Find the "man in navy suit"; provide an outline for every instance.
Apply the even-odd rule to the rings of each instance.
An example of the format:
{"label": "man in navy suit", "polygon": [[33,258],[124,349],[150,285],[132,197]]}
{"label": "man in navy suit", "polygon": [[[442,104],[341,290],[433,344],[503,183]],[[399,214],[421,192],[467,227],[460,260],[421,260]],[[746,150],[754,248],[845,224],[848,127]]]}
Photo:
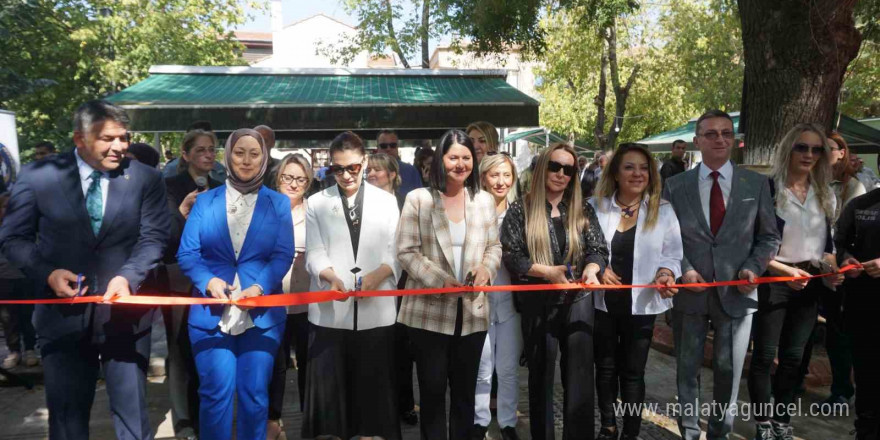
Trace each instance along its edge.
{"label": "man in navy suit", "polygon": [[[90,101],[78,107],[74,119],[74,152],[61,154],[26,166],[14,188],[0,232],[0,248],[10,262],[22,269],[39,284],[37,292],[47,298],[97,294],[107,299],[132,295],[162,256],[170,227],[164,183],[158,171],[124,157],[129,144],[128,118],[124,110],[105,101]],[[87,439],[90,410],[94,399],[98,371],[103,368],[117,439],[152,439],[145,398],[145,381],[150,349],[150,329],[154,309],[140,306],[111,306],[103,304],[55,305],[36,306],[34,321],[42,352],[51,439]]]}

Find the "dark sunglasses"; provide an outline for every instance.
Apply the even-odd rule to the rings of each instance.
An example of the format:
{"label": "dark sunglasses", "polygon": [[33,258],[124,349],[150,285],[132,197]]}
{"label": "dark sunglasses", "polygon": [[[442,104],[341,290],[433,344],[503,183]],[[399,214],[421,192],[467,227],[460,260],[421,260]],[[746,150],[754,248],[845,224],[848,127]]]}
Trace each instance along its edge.
{"label": "dark sunglasses", "polygon": [[503,151],[491,151],[486,153],[487,156],[502,155],[509,157],[511,157],[510,153]]}
{"label": "dark sunglasses", "polygon": [[802,154],[806,154],[809,150],[814,155],[819,155],[824,153],[824,147],[820,146],[815,146],[809,147],[811,146],[801,143],[797,143],[792,147],[792,151]]}
{"label": "dark sunglasses", "polygon": [[547,168],[550,173],[556,173],[561,170],[562,170],[565,176],[571,177],[575,175],[577,168],[573,165],[564,165],[558,162],[550,160],[548,164]]}
{"label": "dark sunglasses", "polygon": [[379,149],[383,150],[391,148],[396,148],[398,147],[398,143],[394,142],[392,143],[379,143],[378,146]]}
{"label": "dark sunglasses", "polygon": [[338,176],[342,175],[344,172],[348,172],[351,175],[355,175],[359,174],[362,168],[362,164],[357,163],[346,166],[336,165],[332,165],[328,167],[328,173]]}

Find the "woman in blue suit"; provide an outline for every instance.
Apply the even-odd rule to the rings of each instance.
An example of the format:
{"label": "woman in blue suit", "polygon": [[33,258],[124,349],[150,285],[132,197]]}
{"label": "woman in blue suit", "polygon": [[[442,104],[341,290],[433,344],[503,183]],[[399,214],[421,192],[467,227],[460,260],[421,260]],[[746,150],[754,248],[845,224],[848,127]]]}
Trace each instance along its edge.
{"label": "woman in blue suit", "polygon": [[[199,195],[184,228],[178,255],[179,268],[194,282],[193,296],[240,299],[280,292],[281,281],[293,262],[294,249],[289,198],[262,186],[267,167],[268,151],[260,134],[250,129],[239,129],[232,133],[226,144],[226,165],[229,173],[226,184]],[[268,385],[271,379],[274,360],[283,334],[286,315],[284,307],[245,309],[237,306],[195,305],[190,308],[189,332],[198,373],[200,402],[199,421],[201,438],[214,439],[232,439],[233,399],[237,395],[237,440],[264,439],[268,412]]]}

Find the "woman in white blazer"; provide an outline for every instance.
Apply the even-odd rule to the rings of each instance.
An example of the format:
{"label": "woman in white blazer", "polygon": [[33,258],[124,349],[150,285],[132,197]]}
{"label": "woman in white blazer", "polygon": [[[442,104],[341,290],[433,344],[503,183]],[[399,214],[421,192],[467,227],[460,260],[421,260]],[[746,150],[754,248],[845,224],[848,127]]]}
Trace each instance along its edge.
{"label": "woman in white blazer", "polygon": [[[310,328],[303,437],[310,438],[325,434],[346,439],[356,436],[380,436],[386,439],[401,439],[393,376],[394,323],[397,315],[394,297],[371,297],[310,304],[308,313]],[[329,175],[334,176],[337,184],[309,197],[306,215],[306,266],[311,278],[310,291],[334,290],[346,292],[360,288],[364,290],[394,290],[401,270],[396,260],[395,237],[399,214],[396,197],[364,181],[362,170],[367,162],[363,142],[355,133],[344,132],[331,142]]]}
{"label": "woman in white blazer", "polygon": [[[609,263],[603,275],[603,284],[623,285],[640,284],[672,284],[681,274],[680,264],[683,254],[679,223],[671,205],[660,198],[662,185],[656,164],[647,148],[638,144],[623,144],[616,151],[600,180],[594,196],[590,201],[595,210],[610,252]],[[594,294],[595,316],[594,346],[596,363],[596,377],[601,426],[597,440],[636,439],[640,431],[641,409],[645,395],[644,374],[656,316],[671,308],[676,289],[633,288],[629,289],[610,289]],[[621,400],[629,410],[623,417],[623,433],[618,434],[614,406],[618,396],[618,384]]]}

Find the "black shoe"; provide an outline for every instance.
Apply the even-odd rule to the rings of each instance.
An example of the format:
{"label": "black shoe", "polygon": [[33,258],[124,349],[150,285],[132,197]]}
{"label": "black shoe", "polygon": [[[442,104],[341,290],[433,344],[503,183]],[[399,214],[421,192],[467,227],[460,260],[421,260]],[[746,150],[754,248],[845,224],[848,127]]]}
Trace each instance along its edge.
{"label": "black shoe", "polygon": [[401,414],[400,418],[404,423],[408,425],[413,426],[417,425],[419,421],[418,415],[414,410],[410,410]]}
{"label": "black shoe", "polygon": [[772,421],[772,425],[773,437],[776,440],[794,440],[793,433],[793,427],[789,424],[785,424]]}
{"label": "black shoe", "polygon": [[756,423],[756,432],[754,440],[774,440],[773,425],[769,423]]}
{"label": "black shoe", "polygon": [[484,440],[488,431],[488,427],[485,427],[478,424],[474,424],[471,434],[471,440]]}
{"label": "black shoe", "polygon": [[620,440],[639,440],[639,437],[636,435],[631,435],[623,434],[620,438]]}
{"label": "black shoe", "polygon": [[618,432],[616,426],[603,426],[600,430],[595,440],[618,440]]}
{"label": "black shoe", "polygon": [[880,438],[880,423],[877,419],[861,417],[855,420],[855,430],[850,434],[855,434],[855,440],[875,440]]}
{"label": "black shoe", "polygon": [[519,440],[518,434],[517,433],[515,427],[506,427],[501,429],[501,436],[502,440]]}

